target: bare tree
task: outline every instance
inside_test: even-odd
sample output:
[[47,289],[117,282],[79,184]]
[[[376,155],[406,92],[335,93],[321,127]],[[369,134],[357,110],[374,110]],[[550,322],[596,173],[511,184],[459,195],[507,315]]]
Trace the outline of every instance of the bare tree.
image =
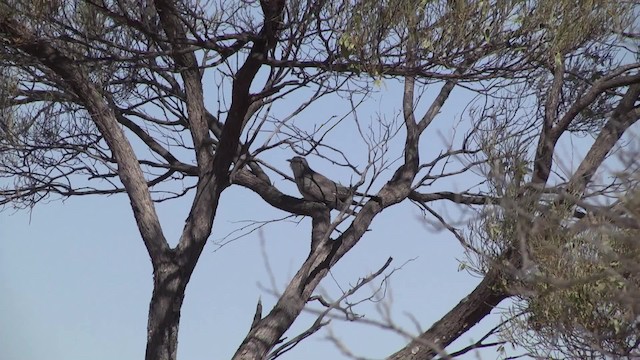
[[[567,242],[555,235],[571,222],[593,217],[616,223],[637,223],[637,215],[620,214],[591,200],[635,190],[636,166],[625,169],[626,187],[602,183],[595,175],[639,117],[640,78],[633,2],[549,0],[539,1],[283,1],[242,2],[97,0],[55,1],[0,1],[0,59],[3,76],[0,94],[0,174],[5,180],[0,191],[0,204],[28,208],[47,198],[125,193],[129,198],[138,228],[153,265],[154,287],[149,313],[146,359],[176,359],[180,312],[187,284],[211,233],[221,193],[230,186],[240,186],[257,194],[273,208],[311,219],[310,252],[264,318],[260,303],[250,329],[233,359],[261,359],[279,356],[321,328],[330,311],[350,312],[342,304],[344,296],[332,303],[314,293],[325,275],[359,242],[372,223],[384,210],[408,199],[461,242],[484,277],[478,287],[427,330],[389,358],[393,359],[448,358],[446,348],[509,297],[538,300],[526,280],[536,267],[557,281],[543,260],[547,244]],[[274,153],[322,158],[351,172],[352,183],[339,188],[354,191],[351,208],[333,210],[320,200],[287,196],[272,184],[274,175],[293,180],[288,170],[271,165],[264,159]],[[167,243],[154,204],[187,195],[194,199],[177,246]],[[397,118],[388,113],[369,121],[358,116],[380,81],[401,82],[402,100]],[[444,105],[455,102],[454,90],[474,94],[474,100],[464,104],[457,134],[435,154],[424,138],[438,136],[437,122],[454,123],[439,116]],[[324,97],[345,102],[344,116],[299,125],[295,118]],[[279,347],[284,335],[309,302],[317,300],[327,308],[310,329]],[[557,148],[562,139],[587,133],[595,138],[587,154],[576,165],[562,161]],[[352,120],[367,151],[366,161],[355,161],[346,144],[332,142],[336,126]],[[473,212],[474,225],[467,232],[433,204],[444,201]],[[349,291],[355,291],[387,269],[388,263]],[[283,105],[285,96],[293,94],[305,99]],[[402,333],[390,322],[377,324]],[[474,183],[462,191],[451,185]],[[543,275],[534,284],[550,284]],[[498,345],[478,342],[477,347]],[[442,185],[450,190],[432,191]]]

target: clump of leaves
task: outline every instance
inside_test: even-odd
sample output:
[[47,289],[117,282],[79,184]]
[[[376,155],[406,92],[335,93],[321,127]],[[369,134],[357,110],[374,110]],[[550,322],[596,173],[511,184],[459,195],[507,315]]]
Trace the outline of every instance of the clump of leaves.
[[[545,357],[554,352],[568,358],[618,357],[629,358],[640,356],[640,271],[640,259],[639,230],[612,226],[610,218],[591,218],[559,226],[556,233],[548,233],[530,240],[528,250],[537,270],[535,277],[523,283],[522,300],[518,307],[527,314],[518,324],[519,329],[510,334],[510,340]],[[637,192],[634,197],[624,200],[626,213],[622,215],[632,219],[637,213],[640,196]]]

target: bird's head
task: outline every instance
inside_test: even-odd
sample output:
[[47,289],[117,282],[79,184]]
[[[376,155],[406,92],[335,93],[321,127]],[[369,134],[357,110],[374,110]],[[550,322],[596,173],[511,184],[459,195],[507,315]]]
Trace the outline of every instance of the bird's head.
[[310,169],[308,163],[304,157],[298,156],[296,156],[292,158],[287,160],[290,164],[295,176],[302,174]]

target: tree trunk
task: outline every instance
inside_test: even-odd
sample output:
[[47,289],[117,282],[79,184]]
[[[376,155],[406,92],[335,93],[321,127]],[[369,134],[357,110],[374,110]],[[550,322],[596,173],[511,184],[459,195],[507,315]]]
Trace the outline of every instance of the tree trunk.
[[183,302],[185,290],[189,277],[182,273],[177,264],[167,263],[162,265],[154,271],[154,288],[150,304],[148,326],[148,334],[145,360],[176,360],[177,356],[178,334],[181,307]]

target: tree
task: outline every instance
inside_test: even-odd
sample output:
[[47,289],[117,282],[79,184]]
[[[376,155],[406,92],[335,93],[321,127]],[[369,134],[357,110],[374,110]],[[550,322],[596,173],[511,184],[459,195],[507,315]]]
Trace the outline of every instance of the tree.
[[[0,203],[28,208],[45,199],[85,195],[126,194],[154,269],[154,288],[149,310],[147,359],[175,359],[181,306],[189,279],[212,231],[221,193],[233,185],[254,192],[275,209],[311,219],[310,252],[271,310],[263,317],[259,305],[254,322],[233,359],[259,359],[278,356],[322,327],[324,315],[306,332],[279,346],[284,334],[310,301],[318,298],[329,310],[342,307],[340,302],[328,303],[313,293],[332,267],[352,250],[382,211],[409,199],[460,241],[485,277],[478,287],[441,319],[389,358],[394,359],[427,359],[445,355],[445,348],[491,312],[502,301],[515,295],[530,303],[532,330],[545,330],[535,302],[548,300],[527,291],[531,289],[523,279],[537,265],[543,274],[558,277],[550,266],[547,244],[565,244],[568,240],[556,234],[569,220],[594,217],[614,223],[636,221],[633,214],[619,214],[594,201],[628,191],[600,181],[594,176],[639,117],[640,78],[634,17],[637,4],[602,1],[368,1],[348,2],[263,0],[259,2],[143,1],[33,1],[3,0],[0,4],[0,54],[3,76],[0,145],[3,182]],[[326,204],[284,195],[273,183],[273,176],[292,177],[262,159],[275,153],[319,156],[351,171],[354,202],[349,209],[330,210]],[[424,143],[433,133],[442,107],[453,101],[453,90],[475,94],[460,118],[457,135],[436,153]],[[356,116],[380,82],[402,83],[401,114],[395,119],[382,116],[367,123]],[[155,203],[188,195],[194,199],[177,246],[169,247],[155,209]],[[298,124],[294,118],[325,97],[345,102],[345,115],[338,119],[319,119],[315,124]],[[332,141],[335,127],[351,118],[368,153],[358,162],[344,143]],[[578,164],[559,162],[558,144],[583,133],[596,138]],[[476,212],[474,225],[465,233],[432,204],[444,201]],[[204,84],[217,83],[217,101],[211,100]],[[439,186],[473,183],[462,192],[452,187],[434,192]],[[626,188],[635,188],[635,177],[627,176]],[[286,96],[305,99],[283,104]],[[543,277],[533,287],[552,283]],[[175,180],[184,180],[184,186],[176,191]]]

